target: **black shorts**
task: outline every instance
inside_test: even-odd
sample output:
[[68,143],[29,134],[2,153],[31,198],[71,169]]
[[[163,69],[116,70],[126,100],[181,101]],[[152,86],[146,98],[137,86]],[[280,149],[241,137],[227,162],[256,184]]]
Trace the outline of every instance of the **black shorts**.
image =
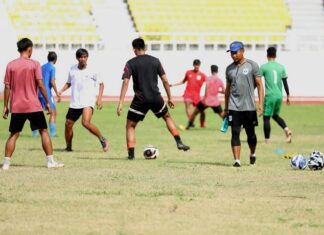
[[27,119],[30,121],[30,127],[32,131],[42,129],[47,129],[47,125],[44,113],[41,111],[37,112],[27,113],[12,113],[11,116],[10,124],[9,128],[9,132],[14,133],[21,132]]
[[[83,110],[84,108],[77,109],[73,108],[69,108],[67,113],[66,115],[66,119],[67,119],[71,120],[75,122],[79,119],[83,112]],[[93,112],[93,108],[91,107],[92,108],[92,112]]]
[[205,109],[209,107],[213,109],[214,113],[216,113],[221,114],[223,111],[222,107],[220,106],[222,105],[216,106],[207,106],[201,102],[199,102],[197,106],[197,109],[201,112],[205,110]]
[[228,115],[229,121],[229,125],[235,127],[241,127],[243,124],[243,127],[251,127],[258,126],[258,122],[257,113],[256,111],[239,111],[229,110],[229,117]]
[[154,113],[157,118],[161,118],[162,117],[168,112],[168,108],[166,103],[161,96],[158,97],[152,101],[148,102],[141,100],[135,96],[131,104],[128,112],[127,119],[128,119],[135,122],[143,121],[147,112],[150,110]]

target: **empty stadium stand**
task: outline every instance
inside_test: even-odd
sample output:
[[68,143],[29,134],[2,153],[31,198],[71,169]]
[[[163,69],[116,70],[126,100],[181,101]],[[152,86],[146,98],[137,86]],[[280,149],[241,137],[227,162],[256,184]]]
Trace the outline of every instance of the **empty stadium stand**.
[[285,41],[285,32],[290,28],[292,23],[290,14],[284,0],[247,0],[243,1],[239,0],[229,0],[225,1],[221,0],[179,0],[175,1],[171,0],[128,0],[129,9],[130,13],[133,17],[136,29],[142,37],[150,41],[160,41],[207,42],[227,43],[233,40],[241,40],[247,42],[271,42],[276,43]]
[[15,0],[3,0],[3,3],[7,11],[18,38],[27,37],[32,38],[36,45],[41,47],[45,44],[49,47],[54,47],[59,46],[64,48],[75,45],[76,47],[85,44],[89,47],[95,47],[100,41],[100,37],[97,31],[95,22],[91,14],[91,5],[89,0]]

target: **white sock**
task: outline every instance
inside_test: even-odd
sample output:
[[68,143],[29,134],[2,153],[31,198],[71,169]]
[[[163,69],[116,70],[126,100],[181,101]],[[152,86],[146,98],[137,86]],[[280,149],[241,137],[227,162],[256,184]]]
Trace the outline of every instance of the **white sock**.
[[239,162],[241,161],[237,159],[237,160],[234,161],[236,162],[240,164],[242,164]]
[[252,157],[256,157],[255,153],[249,155]]
[[54,162],[54,158],[53,155],[49,155],[48,157],[47,155],[47,160],[49,163],[53,163]]
[[9,157],[4,157],[4,160],[3,165],[6,165],[4,164],[9,165],[10,165],[11,158]]
[[289,130],[288,126],[287,128],[286,126],[284,129],[285,132],[288,132]]

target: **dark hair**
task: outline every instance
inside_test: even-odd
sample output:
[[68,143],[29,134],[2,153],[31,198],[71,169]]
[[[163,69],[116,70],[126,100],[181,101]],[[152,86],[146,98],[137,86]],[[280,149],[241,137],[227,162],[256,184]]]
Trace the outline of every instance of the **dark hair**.
[[26,51],[29,47],[33,47],[33,43],[30,39],[26,38],[24,38],[20,39],[17,43],[17,46],[18,50],[20,53]]
[[201,63],[202,62],[198,59],[196,59],[193,61],[193,65],[200,65]]
[[277,51],[275,47],[269,47],[267,50],[267,57],[274,58],[276,57],[276,53]]
[[136,38],[138,39],[134,39],[132,42],[132,45],[134,49],[144,50],[145,48],[145,41],[141,38]]
[[57,55],[54,51],[50,51],[48,54],[47,58],[49,62],[53,62],[57,60]]
[[216,65],[211,65],[211,72],[214,73],[218,73],[218,66]]
[[82,58],[80,57],[84,56],[88,57],[89,55],[88,51],[87,50],[83,48],[79,48],[76,52],[76,58]]

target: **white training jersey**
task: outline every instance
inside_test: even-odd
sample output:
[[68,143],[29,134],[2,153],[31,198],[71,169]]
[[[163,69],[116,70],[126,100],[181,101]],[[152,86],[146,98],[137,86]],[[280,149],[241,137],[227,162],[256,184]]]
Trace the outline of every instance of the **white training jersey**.
[[70,68],[69,74],[67,82],[71,84],[71,93],[70,108],[79,109],[87,107],[94,107],[96,102],[96,97],[98,93],[99,89],[98,90],[99,85],[102,81],[97,73],[93,68],[88,65],[85,69],[80,70],[77,64]]

